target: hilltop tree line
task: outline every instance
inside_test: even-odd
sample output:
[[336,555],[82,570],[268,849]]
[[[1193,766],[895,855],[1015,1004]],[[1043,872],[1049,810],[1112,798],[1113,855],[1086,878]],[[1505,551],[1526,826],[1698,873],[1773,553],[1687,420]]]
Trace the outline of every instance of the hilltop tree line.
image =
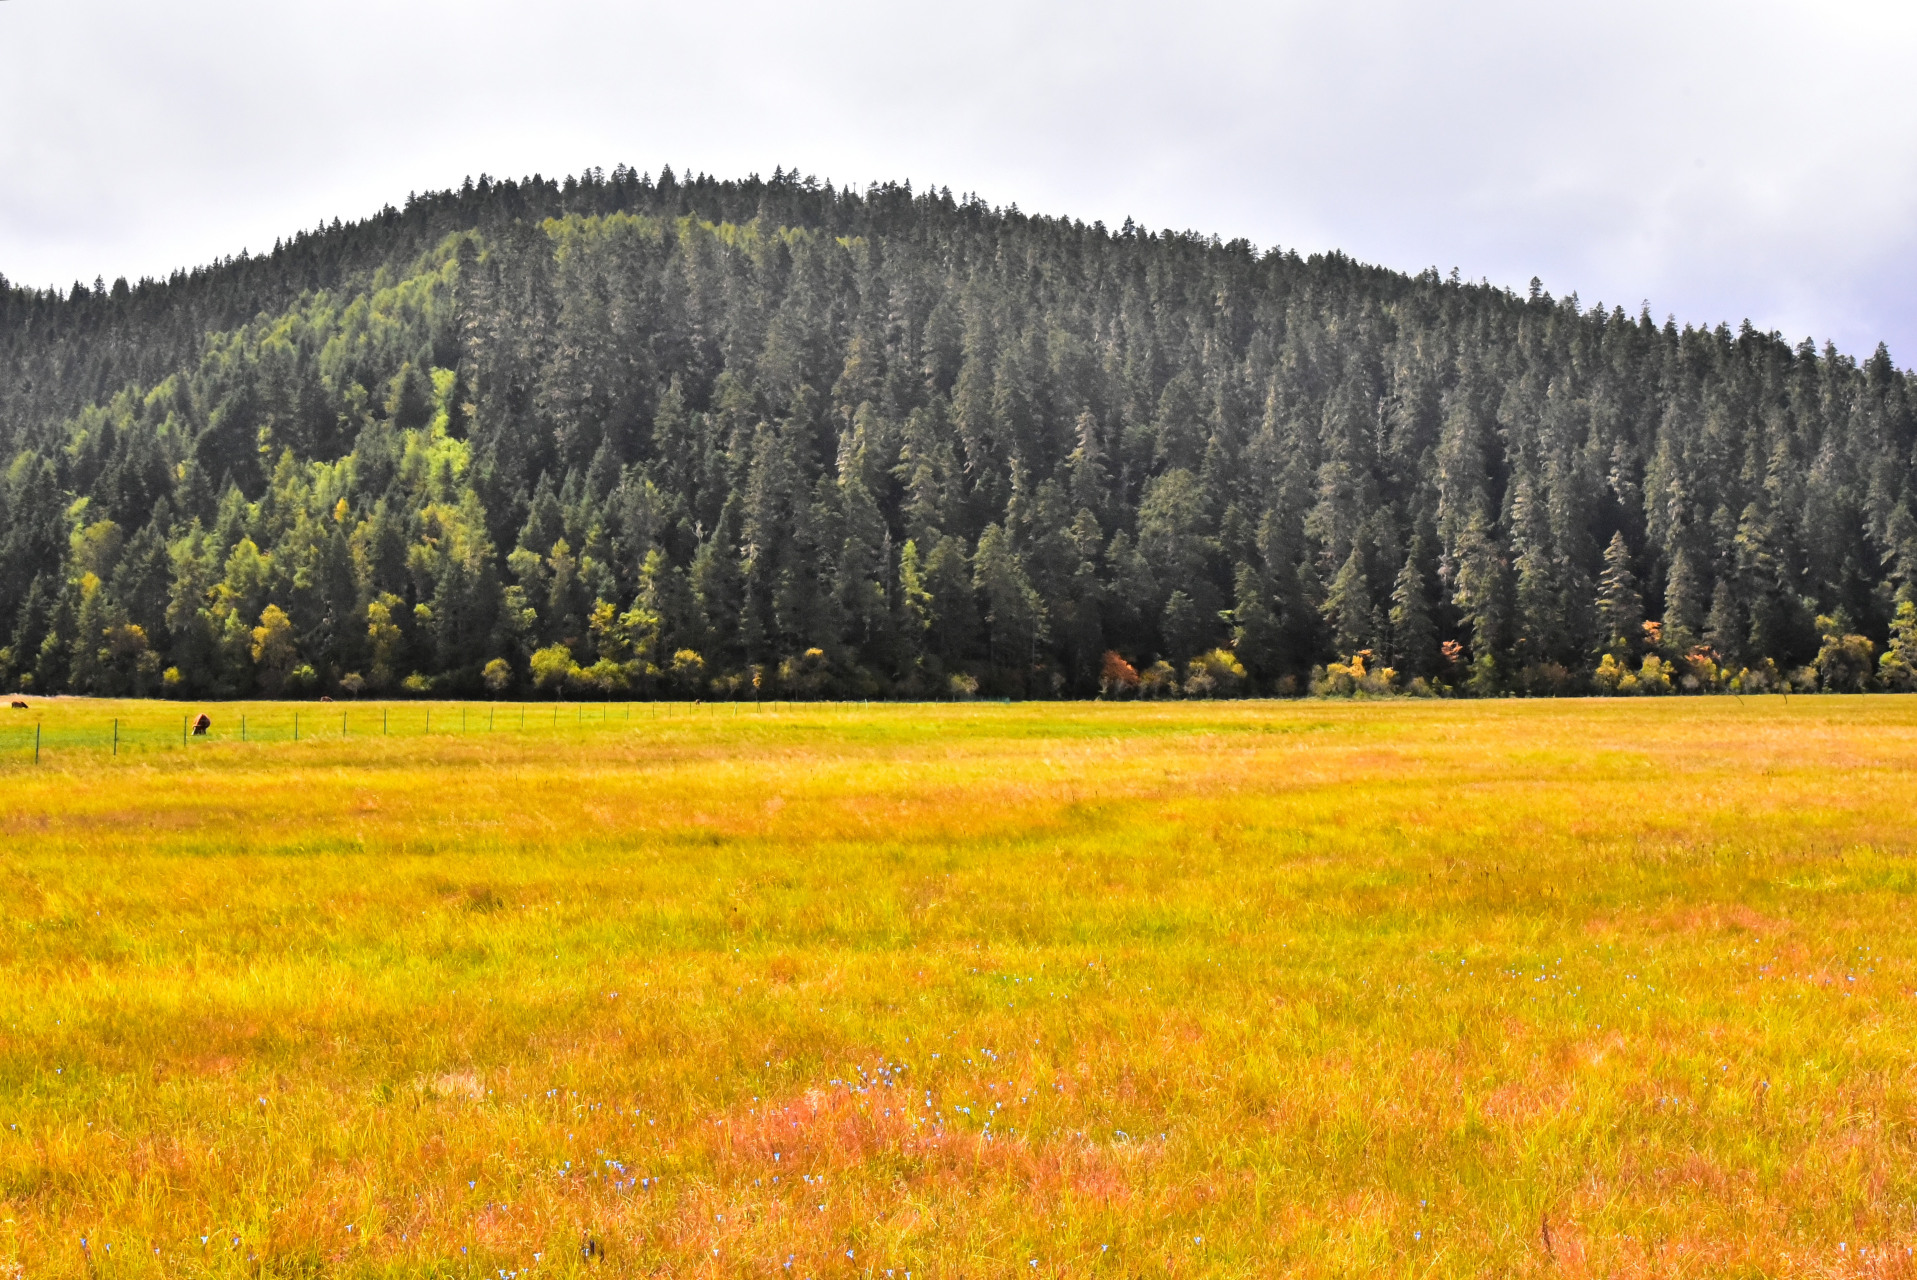
[[0,284],[0,679],[40,692],[214,696],[388,693],[713,697],[1168,696],[1404,690],[1469,694],[1907,688],[1917,682],[1917,431],[1910,380],[1881,348],[1865,362],[1751,329],[1697,328],[1529,293],[1181,234],[1043,218],[902,185],[842,190],[784,173],[737,183],[621,169],[561,181],[477,182],[172,279],[40,293]]

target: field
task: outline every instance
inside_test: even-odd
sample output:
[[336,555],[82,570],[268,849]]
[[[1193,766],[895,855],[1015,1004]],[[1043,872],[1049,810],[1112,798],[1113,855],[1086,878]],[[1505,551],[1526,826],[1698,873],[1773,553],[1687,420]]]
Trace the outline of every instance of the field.
[[1910,1275],[1917,1227],[1916,697],[1571,702],[1112,705],[541,708],[353,707],[277,706],[215,707],[215,740],[180,744],[180,707],[59,700],[0,720],[0,1276],[541,1276]]

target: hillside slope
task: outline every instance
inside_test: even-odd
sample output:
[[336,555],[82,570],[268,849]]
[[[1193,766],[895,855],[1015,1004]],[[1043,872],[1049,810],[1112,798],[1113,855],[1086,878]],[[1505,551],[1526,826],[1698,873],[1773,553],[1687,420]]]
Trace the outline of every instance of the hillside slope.
[[1752,331],[1691,329],[1562,300],[1180,235],[1046,219],[898,186],[842,191],[798,179],[657,181],[624,169],[578,179],[472,184],[172,280],[51,295],[0,287],[0,678],[34,690],[215,696],[376,689],[710,696],[1073,696],[1099,692],[1297,691],[1328,661],[1332,686],[1383,680],[1481,693],[1777,686],[1902,687],[1916,654],[1917,539],[1911,381],[1882,350],[1863,363]]

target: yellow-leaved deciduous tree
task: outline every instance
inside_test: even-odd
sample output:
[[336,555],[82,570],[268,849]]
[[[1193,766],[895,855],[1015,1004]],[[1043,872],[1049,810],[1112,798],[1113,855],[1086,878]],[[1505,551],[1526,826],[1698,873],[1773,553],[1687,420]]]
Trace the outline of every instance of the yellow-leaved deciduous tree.
[[160,655],[152,651],[145,629],[136,624],[122,621],[106,628],[104,633],[105,645],[101,656],[115,673],[121,690],[143,697],[150,692],[154,677],[159,672],[162,662]]
[[783,659],[778,670],[778,679],[782,690],[790,696],[806,698],[820,697],[831,677],[831,668],[827,656],[821,648],[810,647],[801,654]]
[[656,676],[663,661],[663,618],[649,592],[642,592],[618,621],[620,639],[625,648],[624,660],[638,668],[637,674],[648,677]]
[[1247,681],[1246,669],[1231,651],[1223,648],[1216,648],[1195,658],[1188,664],[1184,692],[1187,697],[1202,698],[1227,698],[1239,696],[1243,691]]
[[630,656],[631,646],[624,630],[617,607],[604,599],[598,599],[588,617],[588,631],[595,654],[603,661],[623,662]]
[[217,615],[222,609],[243,634],[246,627],[245,618],[257,616],[256,611],[265,607],[273,579],[273,562],[271,556],[263,553],[250,537],[243,537],[226,558],[223,577],[214,589],[214,607]]
[[483,667],[482,678],[487,690],[496,695],[503,693],[509,688],[513,680],[514,674],[510,663],[503,658],[493,658]]
[[1877,662],[1873,644],[1867,637],[1849,633],[1848,620],[1840,614],[1820,616],[1815,620],[1821,637],[1821,646],[1814,665],[1819,686],[1826,692],[1861,693],[1871,690]]
[[107,577],[118,562],[125,541],[123,532],[118,524],[110,520],[101,520],[86,525],[74,532],[69,539],[69,548],[72,566],[82,574],[91,573],[98,577]]
[[551,629],[551,633],[562,639],[573,639],[579,636],[582,629],[579,613],[582,604],[579,563],[567,541],[562,538],[553,545],[546,564],[551,574],[544,608],[542,615]]
[[629,666],[601,658],[588,667],[574,666],[570,674],[569,688],[580,693],[609,698],[614,695],[626,692],[630,686]]
[[696,651],[689,649],[681,649],[674,653],[671,664],[671,676],[681,689],[689,693],[697,692],[705,674],[706,664],[702,656]]
[[1315,672],[1310,689],[1317,696],[1353,697],[1361,695],[1379,696],[1394,693],[1397,673],[1392,667],[1370,665],[1375,655],[1368,649],[1353,654],[1345,663],[1333,662]]
[[1635,674],[1613,654],[1606,653],[1593,676],[1593,684],[1600,693],[1627,696],[1654,696],[1670,694],[1675,691],[1672,678],[1673,666],[1654,654],[1648,656]]
[[1675,692],[1672,676],[1673,666],[1653,653],[1646,657],[1636,677],[1636,693],[1648,696],[1662,696]]
[[556,696],[566,685],[573,672],[579,669],[567,645],[556,643],[537,650],[530,658],[530,667],[534,688],[542,692],[550,691]]
[[1139,674],[1138,693],[1145,698],[1157,698],[1170,696],[1178,691],[1179,685],[1176,669],[1167,661],[1160,659]]
[[251,653],[261,688],[271,696],[276,696],[284,690],[288,679],[300,662],[290,618],[277,604],[268,604],[260,616],[260,624],[251,631]]
[[900,609],[907,639],[914,645],[922,645],[924,635],[932,627],[934,620],[934,599],[927,587],[918,546],[915,541],[907,539],[900,554],[899,593]]
[[79,603],[69,677],[75,688],[84,693],[103,694],[115,692],[110,686],[110,676],[101,642],[107,627],[111,624],[110,603],[99,576],[88,570],[78,578]]
[[393,685],[403,654],[404,634],[393,618],[393,611],[403,603],[396,595],[382,594],[367,605],[368,637],[372,651],[372,664],[369,684],[376,690],[385,690]]
[[1899,603],[1890,628],[1890,641],[1879,662],[1878,680],[1885,689],[1894,692],[1917,692],[1917,603],[1907,599]]

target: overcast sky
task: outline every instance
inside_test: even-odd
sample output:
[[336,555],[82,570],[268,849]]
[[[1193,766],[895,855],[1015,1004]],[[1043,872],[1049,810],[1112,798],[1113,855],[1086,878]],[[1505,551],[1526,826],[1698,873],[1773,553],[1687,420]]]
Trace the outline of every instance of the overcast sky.
[[0,274],[29,285],[155,274],[247,248],[336,215],[350,219],[475,173],[551,175],[620,163],[739,175],[783,165],[842,183],[910,178],[1039,212],[1196,230],[1308,251],[1335,248],[1406,271],[1434,266],[1521,289],[1536,274],[1550,291],[1704,323],[1743,320],[1866,355],[1882,339],[1904,367],[1917,358],[1917,4],[1848,0],[1569,4],[1343,0],[1314,3],[845,3],[361,0],[295,5],[246,0],[5,0],[0,3]]

